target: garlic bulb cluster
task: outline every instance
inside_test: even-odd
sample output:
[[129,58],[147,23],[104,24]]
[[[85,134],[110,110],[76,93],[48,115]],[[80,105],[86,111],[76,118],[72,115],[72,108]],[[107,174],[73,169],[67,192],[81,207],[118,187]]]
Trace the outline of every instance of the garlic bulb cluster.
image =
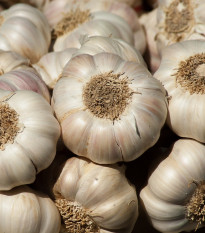
[[185,0],[181,1],[177,0],[159,0],[157,10],[158,8],[158,12],[157,23],[159,28],[159,32],[157,35],[157,43],[160,53],[166,46],[176,42],[187,40],[205,39],[204,35],[205,27],[205,17],[204,19],[205,2],[200,0]]
[[104,164],[108,164],[115,163],[119,161],[130,161],[135,159],[140,156],[143,152],[156,143],[159,137],[161,128],[164,124],[167,114],[167,105],[165,94],[165,90],[158,80],[153,78],[145,66],[139,63],[122,60],[118,55],[107,53],[100,53],[95,55],[82,54],[74,57],[64,67],[61,79],[59,79],[54,88],[52,97],[53,107],[58,120],[61,124],[63,140],[66,146],[75,154],[86,157],[97,163]]
[[38,61],[43,54],[47,53],[50,44],[51,38],[50,28],[48,24],[47,20],[43,13],[36,8],[26,4],[21,3],[14,5],[8,9],[0,12],[0,49],[6,51],[14,51],[30,59],[31,62],[34,63]]
[[147,64],[148,64],[149,70],[153,73],[158,69],[161,61],[161,57],[157,47],[156,38],[156,36],[159,30],[157,24],[157,9],[155,9],[151,11],[142,15],[140,18],[140,22],[143,26],[145,32],[147,45],[146,44],[146,49],[144,57]]
[[169,101],[168,108],[168,116],[167,123],[174,132],[181,137],[185,137],[192,138],[204,143],[205,141],[205,135],[204,109],[205,94],[204,92],[205,58],[205,41],[197,40],[189,40],[172,44],[163,50],[161,63],[159,69],[155,72],[154,77],[158,79],[163,85],[167,92]]
[[69,48],[61,51],[48,53],[41,58],[36,64],[33,64],[33,66],[38,72],[41,76],[44,81],[50,89],[53,89],[56,83],[61,77],[62,72],[64,67],[69,60],[73,57],[82,54],[87,54],[94,55],[98,53],[105,52],[116,54],[123,58],[123,60],[131,61],[143,64],[145,67],[146,65],[143,58],[139,52],[131,45],[124,41],[120,39],[109,37],[97,36],[93,36],[89,37],[85,36],[81,41],[81,45],[79,49],[75,48]]
[[178,139],[173,145],[170,150],[168,157],[159,164],[149,178],[147,186],[144,187],[140,193],[140,197],[143,203],[147,213],[154,227],[161,232],[173,232],[190,231],[202,227],[205,222],[205,205],[204,201],[205,197],[205,146],[202,144],[192,139]]
[[1,221],[0,228],[0,232],[5,233],[59,233],[60,227],[60,216],[58,211],[55,205],[51,199],[46,195],[42,193],[36,191],[32,189],[27,186],[20,186],[22,187],[17,187],[9,191],[0,192],[0,215]]
[[[125,167],[117,165],[104,166],[93,163],[90,161],[82,158],[72,157],[59,166],[54,164],[48,170],[44,172],[44,176],[40,178],[43,182],[47,189],[50,185],[51,192],[50,194],[54,200],[56,205],[58,208],[64,223],[62,230],[66,228],[68,232],[85,232],[108,233],[120,232],[121,233],[131,233],[138,216],[138,201],[135,188],[130,184],[125,176]],[[56,178],[56,168],[59,169],[58,175]],[[49,184],[50,180],[54,181],[54,184]]]
[[49,103],[40,95],[34,92],[24,90],[13,92],[1,90],[0,93],[0,117],[1,127],[0,150],[0,168],[1,172],[0,183],[0,190],[9,190],[16,186],[32,183],[35,179],[37,173],[49,166],[55,157],[57,141],[60,135],[60,129],[59,124],[53,114],[53,111]]
[[126,41],[127,43],[134,44],[134,36],[132,31],[130,27],[126,21],[121,17],[111,13],[107,12],[95,12],[91,13],[87,10],[88,11],[82,11],[78,9],[77,10],[68,12],[61,21],[56,24],[54,31],[57,37],[54,43],[53,47],[54,51],[58,51],[62,50],[66,48],[72,48],[70,47],[79,48],[80,46],[80,42],[79,40],[83,35],[94,36],[96,35],[109,37],[120,38]]

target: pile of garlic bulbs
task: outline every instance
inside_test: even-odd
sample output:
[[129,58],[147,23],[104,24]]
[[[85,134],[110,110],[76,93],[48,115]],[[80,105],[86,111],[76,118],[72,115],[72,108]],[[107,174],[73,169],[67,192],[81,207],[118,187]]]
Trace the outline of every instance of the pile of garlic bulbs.
[[205,223],[205,148],[205,125],[203,121],[203,101],[205,82],[205,53],[203,1],[185,0],[24,0],[0,1],[0,193],[0,233],[138,233],[176,232],[202,230]]

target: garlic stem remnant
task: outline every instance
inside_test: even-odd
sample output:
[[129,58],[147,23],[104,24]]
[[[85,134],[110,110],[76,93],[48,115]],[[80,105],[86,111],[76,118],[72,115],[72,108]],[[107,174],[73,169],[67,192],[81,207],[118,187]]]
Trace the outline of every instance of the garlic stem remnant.
[[18,125],[18,119],[19,117],[17,112],[8,105],[8,103],[1,101],[0,102],[0,150],[4,150],[7,143],[13,143],[14,140],[16,136],[20,129],[20,128]]
[[198,226],[205,223],[205,181],[201,181],[199,182],[193,181],[193,182],[196,186],[196,188],[192,196],[186,206],[186,217],[189,221],[196,222],[198,223],[196,229],[194,230],[197,230]]
[[118,119],[129,103],[131,97],[134,92],[129,88],[129,81],[127,77],[120,77],[124,74],[121,73],[115,74],[111,71],[110,72],[102,73],[95,76],[91,77],[90,81],[84,86],[83,93],[83,100],[85,105],[96,117],[109,119],[113,121]]
[[56,26],[54,30],[54,35],[58,37],[59,36],[61,36],[67,33],[68,32],[70,32],[76,28],[80,25],[89,20],[90,16],[90,12],[89,10],[81,11],[81,10],[77,8],[76,10],[72,10],[69,12],[65,14],[65,15],[62,19]]
[[183,39],[187,33],[191,30],[194,24],[194,16],[193,11],[194,7],[190,0],[176,0],[171,3],[167,9],[165,9],[165,31],[167,38],[172,38],[173,42],[177,42]]
[[205,92],[205,66],[205,53],[200,53],[202,54],[197,54],[193,56],[191,56],[187,59],[185,61],[181,61],[178,69],[174,76],[176,76],[176,81],[177,85],[179,84],[185,91],[189,91],[190,95],[195,93],[200,94],[204,94]]
[[95,233],[99,233],[100,231],[98,226],[94,221],[89,215],[85,209],[78,204],[74,202],[66,200],[65,198],[61,198],[56,200],[55,199],[55,203],[58,209],[59,209],[60,215],[61,215],[65,225],[68,233],[79,232]]

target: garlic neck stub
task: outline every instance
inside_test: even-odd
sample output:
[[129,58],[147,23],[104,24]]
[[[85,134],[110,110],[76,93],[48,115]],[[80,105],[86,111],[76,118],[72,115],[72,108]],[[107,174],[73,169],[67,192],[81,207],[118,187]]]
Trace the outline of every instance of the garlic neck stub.
[[63,35],[72,31],[80,25],[84,23],[89,20],[90,16],[90,12],[89,10],[81,11],[81,10],[77,8],[76,10],[72,10],[69,12],[65,14],[65,15],[56,26],[54,30],[54,34],[58,37]]
[[186,206],[186,217],[188,220],[197,224],[196,231],[198,227],[198,226],[205,223],[205,181],[198,182],[194,181],[193,182],[196,186],[196,188],[189,201]]
[[188,0],[174,0],[165,10],[165,28],[164,28],[166,35],[167,38],[172,38],[173,42],[181,41],[186,35],[186,34],[190,32],[195,22],[194,20],[193,5],[192,1]]
[[133,92],[129,86],[130,80],[125,77],[121,77],[122,75],[121,73],[115,74],[111,71],[111,72],[99,74],[95,76],[91,77],[90,81],[86,83],[83,92],[83,99],[84,103],[88,110],[92,112],[94,116],[101,118],[109,119],[113,121],[119,118],[121,114],[125,109],[131,99]]
[[65,225],[66,230],[67,229],[66,233],[81,232],[96,233],[100,233],[100,229],[98,226],[86,210],[79,204],[75,202],[69,201],[64,198],[60,198],[60,199],[55,200],[55,204],[57,207],[59,211]]
[[0,101],[0,136],[1,134],[0,141],[0,150],[4,150],[7,143],[13,143],[16,136],[20,130],[19,124],[18,113],[7,104],[6,102]]
[[205,92],[205,68],[204,70],[205,62],[205,53],[200,53],[202,54],[197,54],[193,56],[191,56],[187,59],[180,62],[179,67],[175,75],[176,77],[176,81],[177,85],[180,85],[185,91],[189,91],[190,94],[195,94],[193,93],[200,94],[204,94]]

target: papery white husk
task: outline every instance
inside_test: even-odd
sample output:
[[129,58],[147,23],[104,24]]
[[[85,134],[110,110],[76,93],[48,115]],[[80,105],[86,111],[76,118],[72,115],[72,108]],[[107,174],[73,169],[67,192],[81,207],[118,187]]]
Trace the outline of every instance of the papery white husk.
[[16,186],[32,183],[35,179],[37,173],[49,166],[55,157],[57,140],[59,139],[60,133],[60,127],[58,122],[54,116],[53,111],[49,103],[40,95],[31,91],[19,91],[13,92],[1,90],[0,93],[0,100],[8,104],[10,108],[14,109],[18,115],[18,124],[20,129],[12,143],[6,143],[4,149],[0,149],[0,168],[1,172],[0,183],[0,190],[8,190]]
[[[143,202],[146,211],[155,229],[161,232],[173,232],[190,231],[196,229],[197,223],[188,220],[185,215],[185,206],[197,185],[191,182],[194,181],[199,182],[205,180],[205,146],[202,144],[192,139],[180,139],[175,142],[169,153],[167,158],[161,162],[151,175],[149,178],[147,186],[144,187],[140,193],[140,197]],[[203,227],[203,225],[199,225],[198,227]]]
[[46,195],[40,192],[34,190],[27,186],[21,186],[8,191],[0,192],[0,215],[1,221],[0,228],[0,232],[9,233],[58,233],[60,229],[61,222],[59,213],[55,205],[51,199]]
[[120,38],[133,45],[134,43],[134,36],[132,30],[124,19],[119,16],[116,15],[108,12],[98,11],[99,12],[95,12],[91,13],[90,19],[71,31],[70,32],[66,32],[62,35],[57,37],[54,43],[53,48],[54,51],[59,51],[63,50],[67,48],[80,48],[80,40],[79,40],[83,35],[92,36],[103,36],[116,38]]
[[[114,163],[120,161],[129,161],[134,160],[150,147],[154,145],[159,137],[161,128],[164,124],[166,118],[167,110],[165,92],[163,87],[158,80],[154,79],[144,65],[133,62],[124,61],[118,55],[106,53],[101,53],[93,56],[85,54],[77,56],[71,59],[64,68],[61,79],[56,84],[54,88],[52,97],[54,110],[62,128],[62,135],[65,145],[73,152],[78,155],[86,157],[97,163],[106,164]],[[127,77],[130,82],[129,87],[135,92],[132,96],[131,100],[119,118],[114,121],[108,119],[96,117],[85,107],[82,96],[84,85],[90,80],[92,76],[111,71],[115,74],[123,73],[123,77]]]
[[195,139],[202,142],[205,142],[205,125],[204,118],[205,104],[204,106],[205,98],[205,94],[196,93],[190,94],[190,92],[185,90],[181,86],[176,84],[176,78],[175,74],[178,68],[181,61],[184,61],[190,57],[197,54],[205,53],[205,41],[196,40],[191,41],[185,41],[173,44],[163,50],[161,62],[159,69],[155,72],[154,77],[158,79],[163,85],[167,92],[169,98],[168,111],[168,116],[167,123],[174,132],[181,137],[186,137]]
[[142,64],[146,67],[146,64],[141,54],[134,47],[123,40],[115,38],[99,36],[94,36],[90,37],[84,36],[86,37],[82,37],[80,41],[81,45],[79,49],[75,48],[70,48],[57,52],[52,52],[48,53],[41,58],[36,64],[33,64],[33,66],[38,72],[41,76],[44,81],[50,89],[53,89],[57,81],[61,78],[61,74],[63,69],[66,64],[71,58],[80,54],[87,54],[94,55],[101,52],[107,52],[116,54],[123,58],[124,60],[137,62]]
[[125,170],[123,166],[116,165],[110,166],[103,166],[92,163],[91,161],[75,157],[68,159],[63,166],[52,190],[56,199],[60,198],[64,198],[69,201],[80,204],[87,212],[89,216],[93,219],[100,229],[100,233],[112,233],[116,232],[127,233],[131,233],[138,216],[138,201],[135,187],[129,183],[124,173]]
[[[188,31],[182,36],[180,40],[176,41],[175,41],[170,37],[172,36],[166,36],[165,29],[165,23],[164,23],[166,15],[165,13],[165,9],[170,6],[170,4],[175,0],[160,0],[158,1],[157,14],[157,22],[159,30],[159,32],[157,35],[157,44],[159,52],[161,53],[163,49],[167,46],[176,42],[187,40],[200,39],[205,39],[205,33],[204,35],[205,27],[205,19],[204,15],[205,7],[205,2],[200,0],[189,0],[192,5],[191,7],[193,11],[194,21],[192,26],[189,31]],[[178,3],[182,5],[184,3]]]
[[155,9],[147,13],[144,13],[140,18],[140,22],[143,26],[145,31],[147,47],[146,45],[146,49],[145,56],[144,56],[150,70],[153,73],[157,70],[160,64],[161,58],[159,53],[158,50],[156,42],[156,38],[155,38],[158,32],[157,19],[157,9]]
[[0,28],[0,49],[7,51],[14,51],[30,59],[31,63],[37,62],[43,54],[47,53],[50,44],[51,38],[50,28],[48,22],[46,18],[40,10],[27,4],[19,4],[14,5],[8,9],[0,12],[1,23]]

